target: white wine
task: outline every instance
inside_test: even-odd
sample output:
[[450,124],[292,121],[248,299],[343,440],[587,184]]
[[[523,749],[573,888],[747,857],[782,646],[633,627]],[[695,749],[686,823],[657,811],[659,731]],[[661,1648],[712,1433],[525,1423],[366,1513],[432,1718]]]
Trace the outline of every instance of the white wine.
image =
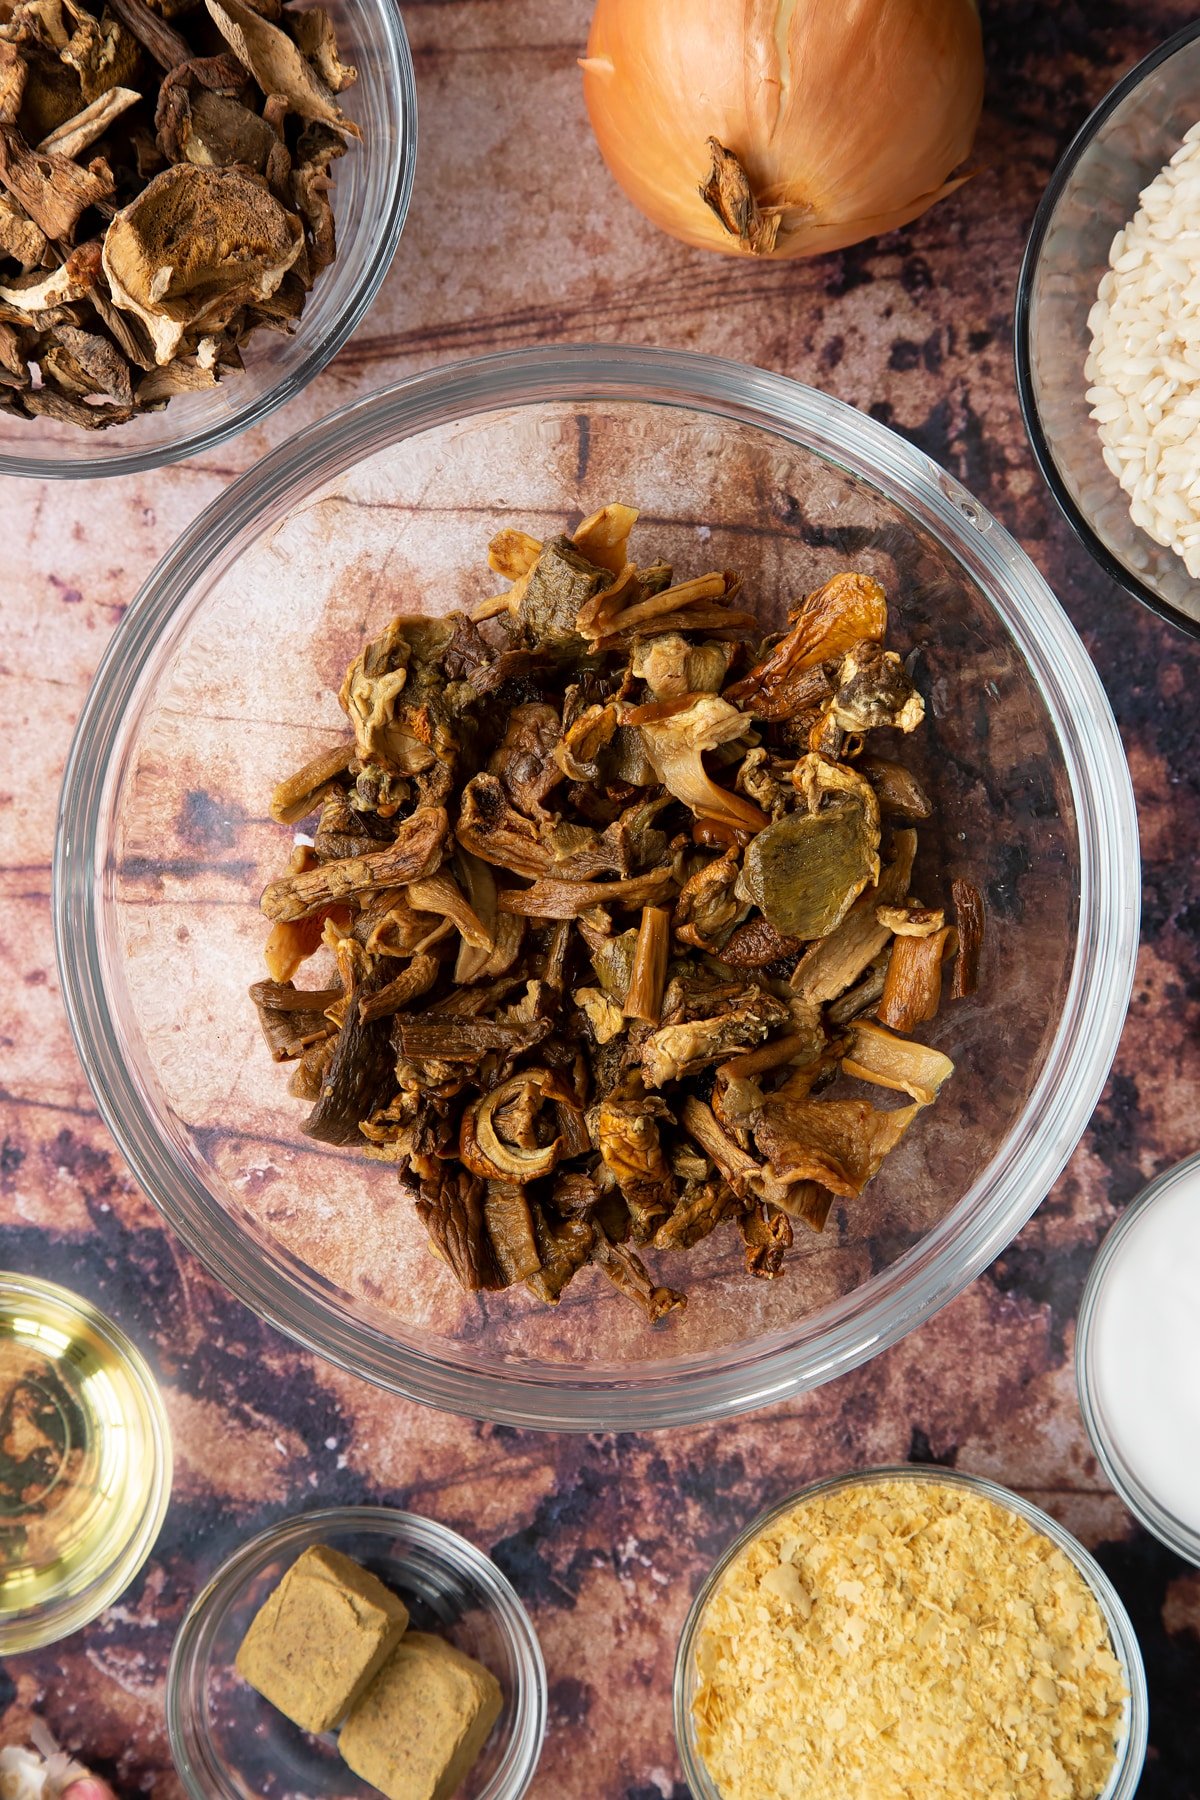
[[112,1322],[81,1299],[56,1286],[14,1273],[0,1273],[0,1655],[30,1649],[76,1630],[114,1600],[142,1564],[159,1529],[170,1488],[171,1453],[161,1398],[141,1356]]

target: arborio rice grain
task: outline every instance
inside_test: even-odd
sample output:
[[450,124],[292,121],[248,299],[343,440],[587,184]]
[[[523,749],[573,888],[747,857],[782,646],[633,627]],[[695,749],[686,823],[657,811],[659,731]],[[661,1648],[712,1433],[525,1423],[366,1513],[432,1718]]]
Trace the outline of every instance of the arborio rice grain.
[[1131,517],[1152,539],[1180,555],[1192,577],[1200,580],[1200,154],[1200,122],[1189,129],[1180,148],[1140,196],[1139,211],[1113,241],[1109,264],[1088,319],[1093,342],[1085,364],[1087,397],[1103,443],[1103,459],[1128,496]]
[[698,1688],[694,1704],[698,1748],[723,1800],[989,1800],[1099,1800],[1113,1769],[1126,1695],[1104,1618],[1089,1588],[1064,1553],[1020,1516],[973,1492],[942,1480],[884,1480],[816,1495],[768,1525],[732,1562],[706,1608],[697,1645]]

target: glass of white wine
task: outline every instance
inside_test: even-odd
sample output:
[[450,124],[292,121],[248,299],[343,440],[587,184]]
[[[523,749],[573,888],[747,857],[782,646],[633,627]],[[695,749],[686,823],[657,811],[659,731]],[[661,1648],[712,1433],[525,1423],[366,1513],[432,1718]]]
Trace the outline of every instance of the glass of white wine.
[[160,1529],[170,1492],[172,1460],[169,1434],[161,1397],[145,1360],[115,1324],[86,1301],[62,1288],[22,1274],[0,1271],[0,1655],[24,1652],[52,1642],[85,1625],[117,1597],[141,1568]]

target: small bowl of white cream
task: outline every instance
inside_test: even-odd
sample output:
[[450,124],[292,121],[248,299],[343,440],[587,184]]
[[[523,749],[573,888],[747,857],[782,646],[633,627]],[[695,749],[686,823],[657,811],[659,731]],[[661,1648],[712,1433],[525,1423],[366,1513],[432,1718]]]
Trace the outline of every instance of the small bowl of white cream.
[[1112,1485],[1137,1519],[1178,1554],[1200,1566],[1200,1155],[1196,1154],[1163,1173],[1137,1196],[1105,1239],[1091,1270],[1081,1303],[1076,1342],[1076,1372],[1082,1412],[1094,1449]]

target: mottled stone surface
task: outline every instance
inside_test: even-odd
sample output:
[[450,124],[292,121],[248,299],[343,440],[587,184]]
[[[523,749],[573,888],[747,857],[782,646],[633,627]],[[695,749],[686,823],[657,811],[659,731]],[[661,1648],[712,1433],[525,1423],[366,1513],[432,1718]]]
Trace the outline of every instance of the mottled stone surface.
[[[1114,78],[1193,13],[1181,0],[996,0],[988,6],[989,93],[976,182],[909,229],[824,262],[757,269],[704,259],[653,234],[613,192],[587,134],[573,61],[586,32],[586,0],[409,0],[422,111],[417,193],[401,252],[365,328],[322,379],[267,427],[197,463],[103,486],[7,484],[1,650],[0,875],[5,1012],[0,1028],[0,1261],[70,1283],[111,1311],[153,1355],[167,1394],[178,1458],[173,1505],[152,1561],[119,1606],[74,1640],[0,1669],[0,1736],[19,1741],[35,1711],[127,1794],[178,1795],[163,1728],[163,1682],[175,1626],[220,1557],[267,1520],[320,1499],[401,1503],[460,1527],[496,1556],[533,1610],[551,1675],[551,1730],[535,1792],[543,1800],[684,1800],[670,1733],[674,1641],[692,1590],[721,1544],[766,1502],[827,1471],[909,1456],[987,1473],[1039,1500],[1096,1549],[1130,1607],[1148,1659],[1153,1715],[1145,1800],[1189,1800],[1199,1792],[1200,1577],[1135,1528],[1097,1470],[1079,1420],[1070,1361],[1078,1296],[1098,1238],[1147,1177],[1195,1148],[1200,978],[1198,647],[1134,606],[1098,574],[1047,501],[1023,438],[1011,374],[1010,319],[1019,254],[1037,197],[1064,142]],[[1082,630],[1114,702],[1137,784],[1145,862],[1143,947],[1130,1022],[1092,1128],[1050,1198],[1008,1253],[940,1316],[887,1355],[802,1401],[719,1427],[655,1437],[546,1438],[475,1426],[394,1401],[304,1355],[219,1291],[164,1230],[114,1154],[75,1061],[56,989],[48,901],[55,800],[74,715],[114,624],[159,554],[227,480],[306,421],[421,366],[500,347],[587,338],[642,340],[734,355],[814,382],[890,422],[957,473],[1021,538]]]

